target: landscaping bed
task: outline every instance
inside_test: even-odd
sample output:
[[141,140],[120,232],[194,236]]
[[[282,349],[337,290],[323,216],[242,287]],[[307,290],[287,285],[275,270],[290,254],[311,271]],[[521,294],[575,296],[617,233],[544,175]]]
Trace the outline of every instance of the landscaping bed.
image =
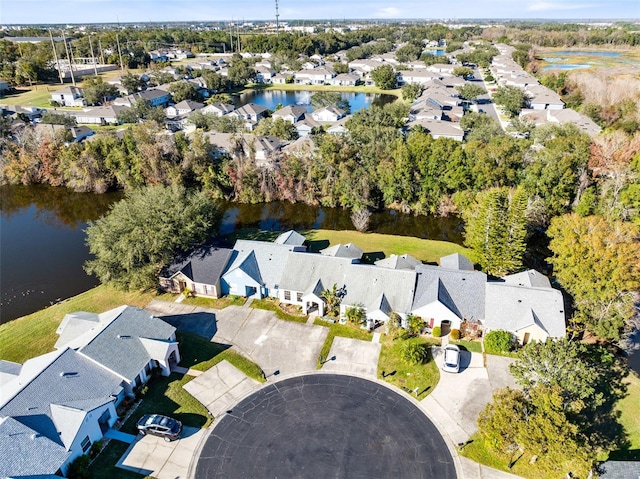
[[296,314],[292,314],[293,311],[297,312],[299,308],[289,305],[280,304],[279,301],[271,298],[265,298],[263,299],[254,299],[251,303],[251,308],[266,310],[274,312],[277,317],[282,320],[303,323],[307,322],[307,316],[300,313]]

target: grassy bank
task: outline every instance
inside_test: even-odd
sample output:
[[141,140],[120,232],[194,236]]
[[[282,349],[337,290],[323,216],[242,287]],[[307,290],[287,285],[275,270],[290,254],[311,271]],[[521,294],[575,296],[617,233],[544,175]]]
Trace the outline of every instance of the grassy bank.
[[263,299],[255,299],[251,302],[250,307],[252,308],[271,311],[281,320],[290,321],[300,323],[306,323],[308,317],[305,315],[290,314],[282,309],[278,301],[270,298],[265,298]]
[[[238,296],[228,296],[221,298],[195,297],[191,296],[183,300],[182,304],[187,304],[206,308],[219,309],[223,309],[229,306],[242,306],[246,302],[246,298]],[[174,295],[175,298],[178,295]]]
[[28,359],[52,351],[57,338],[56,329],[66,313],[81,311],[100,313],[125,304],[139,307],[143,307],[159,295],[154,292],[123,292],[109,286],[102,285],[37,312],[9,322],[0,326],[0,359],[22,363]]

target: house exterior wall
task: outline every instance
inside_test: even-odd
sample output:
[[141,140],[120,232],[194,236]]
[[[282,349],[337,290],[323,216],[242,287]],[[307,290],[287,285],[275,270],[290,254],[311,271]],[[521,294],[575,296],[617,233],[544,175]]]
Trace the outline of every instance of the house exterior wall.
[[78,457],[86,453],[82,449],[81,445],[85,438],[89,437],[91,444],[102,439],[104,437],[99,425],[98,420],[107,409],[111,415],[108,421],[110,428],[114,425],[118,418],[115,407],[115,402],[111,402],[88,413],[81,425],[69,449],[70,454],[67,460],[61,466],[62,473],[66,475],[69,465]]
[[239,269],[237,269],[226,274],[222,278],[221,287],[223,294],[228,294],[246,297],[255,297],[261,299],[264,293],[263,289],[259,283]]
[[312,114],[312,116],[316,121],[331,122],[335,122],[339,120],[340,118],[335,114],[329,111],[325,110],[323,111],[319,111]]
[[[453,329],[460,329],[461,320],[458,316],[440,302],[434,302],[411,311],[414,315],[424,319],[429,327],[441,326],[442,321],[450,321],[450,327]],[[433,324],[431,323],[431,319],[433,319]]]
[[515,331],[515,333],[518,343],[522,345],[524,341],[527,334],[530,336],[527,338],[527,342],[536,341],[545,341],[549,336],[545,331],[536,324],[531,325],[526,327],[519,330]]

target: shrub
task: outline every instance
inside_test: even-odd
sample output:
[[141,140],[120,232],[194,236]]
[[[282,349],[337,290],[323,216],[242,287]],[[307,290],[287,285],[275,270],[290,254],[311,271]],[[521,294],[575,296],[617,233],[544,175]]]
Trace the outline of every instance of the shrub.
[[432,336],[436,338],[437,338],[441,337],[442,331],[440,326],[437,326],[432,329]]
[[450,332],[450,339],[456,341],[460,339],[460,331],[457,329],[452,329]]
[[419,334],[426,324],[422,318],[412,315],[408,315],[407,320],[408,330],[413,334]]
[[103,442],[102,440],[98,440],[92,444],[89,454],[90,457],[93,458],[98,455],[100,451],[101,451],[103,446]]
[[88,470],[90,459],[88,455],[82,455],[75,459],[69,466],[67,473],[67,477],[70,479],[89,479],[90,477]]
[[504,353],[512,350],[514,345],[512,333],[502,330],[494,330],[486,334],[484,340],[485,350],[490,353]]
[[406,343],[401,350],[401,359],[408,364],[414,364],[412,365],[420,364],[424,363],[428,357],[428,350],[425,344],[419,343]]

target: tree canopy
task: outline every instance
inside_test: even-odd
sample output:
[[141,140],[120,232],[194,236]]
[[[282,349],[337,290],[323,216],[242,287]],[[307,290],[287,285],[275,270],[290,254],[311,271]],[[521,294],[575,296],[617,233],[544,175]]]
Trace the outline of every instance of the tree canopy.
[[152,186],[133,190],[122,200],[115,205],[109,213],[97,221],[90,223],[87,229],[87,244],[95,258],[84,263],[87,273],[96,275],[102,283],[110,283],[124,289],[148,289],[157,284],[157,277],[162,267],[172,261],[177,254],[184,252],[202,243],[214,232],[220,218],[219,211],[204,193],[192,193],[183,187]]
[[499,87],[493,95],[493,99],[497,105],[501,105],[508,114],[512,117],[517,117],[526,104],[528,99],[527,93],[523,89],[513,86],[508,85]]
[[382,65],[374,69],[371,73],[371,77],[375,83],[376,86],[384,90],[392,89],[396,87],[396,73],[392,66],[388,65]]

